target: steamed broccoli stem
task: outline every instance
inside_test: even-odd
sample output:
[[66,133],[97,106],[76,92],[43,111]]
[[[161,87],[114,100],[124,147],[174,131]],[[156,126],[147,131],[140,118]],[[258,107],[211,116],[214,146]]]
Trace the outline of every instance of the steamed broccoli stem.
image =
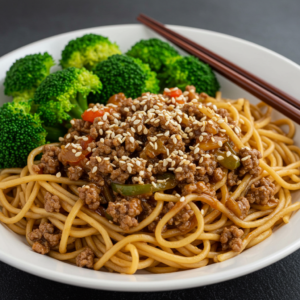
[[62,127],[57,127],[43,126],[44,128],[47,132],[47,141],[53,142],[57,142],[59,141],[59,137],[63,137],[66,134],[67,130],[66,128]]
[[84,111],[81,107],[77,101],[77,97],[71,97],[70,100],[71,104],[73,104],[74,105],[72,109],[67,113],[69,113],[71,117],[79,119],[83,113]]
[[77,97],[77,101],[82,110],[84,111],[88,109],[87,97],[82,97],[84,96],[80,93],[78,93]]

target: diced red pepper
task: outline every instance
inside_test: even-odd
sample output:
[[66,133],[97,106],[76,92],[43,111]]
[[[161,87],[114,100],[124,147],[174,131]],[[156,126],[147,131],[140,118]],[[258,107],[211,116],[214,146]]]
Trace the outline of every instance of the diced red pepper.
[[87,136],[88,140],[84,140],[82,138],[80,141],[80,145],[84,151],[85,150],[86,150],[89,144],[94,140],[91,136],[87,135],[86,138]]
[[108,107],[106,107],[102,109],[99,109],[95,111],[91,109],[92,110],[87,110],[82,114],[82,118],[85,122],[86,121],[93,123],[94,119],[98,117],[102,117],[103,116],[105,112],[112,113],[113,109]]
[[164,91],[164,95],[171,97],[177,98],[178,97],[182,95],[182,91],[178,88],[169,88],[169,89],[168,93],[167,91]]

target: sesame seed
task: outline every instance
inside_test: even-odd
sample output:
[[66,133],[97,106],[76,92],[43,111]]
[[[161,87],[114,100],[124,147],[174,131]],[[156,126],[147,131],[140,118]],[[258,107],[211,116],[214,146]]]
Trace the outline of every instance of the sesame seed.
[[136,111],[136,109],[135,105],[132,105],[131,107],[133,111]]
[[136,161],[136,165],[139,166],[141,166],[141,162],[140,161]]
[[225,158],[222,156],[217,156],[217,160],[223,160]]
[[156,151],[158,147],[156,142],[155,141],[154,148]]
[[235,160],[239,160],[239,157],[235,155],[233,155],[233,156]]
[[177,141],[176,137],[173,137],[173,143],[176,144],[177,144]]
[[135,125],[139,124],[140,122],[140,120],[136,120],[132,123]]
[[183,170],[182,167],[178,167],[175,171],[176,172],[181,172]]
[[168,170],[173,171],[174,171],[174,168],[168,168]]
[[97,156],[96,158],[98,162],[101,162],[102,159],[100,159],[102,158]]
[[180,200],[180,202],[184,202],[185,201],[185,197],[181,197]]
[[144,128],[143,133],[146,135],[148,133],[148,129],[146,128]]
[[68,140],[71,136],[70,132],[69,135],[68,133],[66,137]]
[[224,122],[224,120],[223,119],[219,119],[217,122],[220,124]]
[[218,146],[222,147],[223,146],[222,141],[218,141]]
[[227,151],[226,154],[227,157],[231,156],[232,153],[229,151]]
[[61,177],[61,172],[57,172],[59,173],[56,173],[56,177],[59,178]]
[[104,121],[107,120],[107,114],[106,113],[103,115],[103,119]]
[[204,158],[202,156],[199,161],[199,163],[202,163]]
[[59,137],[59,141],[62,142],[64,141],[64,138],[63,137]]
[[131,143],[134,143],[135,139],[132,137],[129,138],[129,139]]
[[250,156],[252,155],[248,155],[248,156],[242,158],[241,161],[244,161],[252,157]]
[[74,122],[76,121],[72,120],[69,122],[73,125],[76,123]]
[[214,137],[211,137],[212,142],[216,142],[215,141]]
[[73,151],[71,152],[76,153],[76,150],[74,149],[71,150]]
[[158,186],[154,183],[156,182],[152,182],[152,184],[155,188],[156,187]]
[[132,171],[132,170],[131,166],[127,166],[127,170],[130,174]]
[[93,166],[92,173],[95,173],[97,170],[98,169],[96,165],[94,168]]
[[199,148],[195,148],[194,153],[195,154],[196,154],[201,150]]
[[200,136],[199,139],[200,142],[204,141],[203,140],[203,136]]
[[102,159],[106,160],[110,160],[110,158],[108,157],[106,157]]

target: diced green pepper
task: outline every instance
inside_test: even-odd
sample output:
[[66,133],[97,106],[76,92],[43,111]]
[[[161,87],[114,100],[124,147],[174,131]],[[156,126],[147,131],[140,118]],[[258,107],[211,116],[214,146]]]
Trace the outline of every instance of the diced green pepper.
[[223,157],[223,159],[221,160],[217,160],[219,164],[228,169],[233,170],[239,167],[240,165],[240,161],[235,159],[232,154],[231,156],[227,157],[226,152],[218,151],[216,153],[217,158],[219,156]]
[[105,218],[108,220],[112,221],[113,219],[113,217],[105,211]]
[[155,183],[155,186],[151,184],[146,184],[142,185],[138,184],[123,184],[111,183],[111,186],[114,192],[116,192],[124,196],[134,196],[146,194],[151,194],[155,192],[160,191],[171,189],[175,187],[176,187],[177,183],[173,174],[167,173],[160,176],[157,176],[157,179],[160,180],[168,179],[167,181],[163,182],[159,182]]

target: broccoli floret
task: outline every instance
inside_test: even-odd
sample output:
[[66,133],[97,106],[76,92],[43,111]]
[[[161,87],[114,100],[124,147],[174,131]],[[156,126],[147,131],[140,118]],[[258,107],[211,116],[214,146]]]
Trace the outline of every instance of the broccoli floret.
[[98,77],[91,72],[85,69],[86,68],[79,69],[72,67],[51,74],[43,81],[36,91],[34,97],[34,102],[37,107],[37,112],[40,116],[46,127],[57,127],[64,122],[68,121],[72,118],[81,118],[82,113],[88,108],[87,99],[88,94],[91,93],[100,92],[102,85]]
[[135,44],[125,55],[140,59],[144,63],[148,64],[152,70],[158,73],[158,74],[162,71],[165,66],[169,64],[171,58],[180,56],[176,49],[171,46],[167,43],[155,38],[146,40],[142,40]]
[[90,71],[97,63],[107,59],[110,56],[116,54],[121,54],[119,47],[116,43],[112,43],[108,38],[100,35],[92,34],[87,34],[83,36],[70,41],[66,46],[62,52],[62,58],[60,61],[60,65],[64,68],[73,67],[80,68],[84,67]]
[[43,54],[38,54],[28,55],[20,59],[16,60],[7,72],[6,77],[4,83],[5,88],[4,92],[6,95],[14,97],[14,101],[25,101],[32,98],[36,89],[50,72],[50,68],[55,65],[53,58],[46,52]]
[[97,64],[93,71],[100,79],[103,84],[103,89],[101,94],[97,93],[88,97],[91,102],[99,102],[105,104],[112,95],[122,92],[128,97],[137,98],[143,93],[148,91],[154,93],[158,92],[159,81],[156,77],[156,73],[151,71],[148,65],[143,64],[141,61],[122,55],[113,55],[106,60]]
[[30,114],[31,106],[30,100],[27,102],[19,102],[5,103],[0,109],[0,168],[22,167],[27,164],[27,156],[32,150],[46,143],[45,138],[47,134],[45,129],[42,126],[42,122],[37,114]]
[[188,56],[178,59],[174,59],[172,63],[166,68],[163,74],[164,81],[165,87],[177,87],[184,90],[187,85],[194,85],[199,93],[204,92],[211,96],[215,96],[215,93],[221,88],[210,66],[200,61],[196,58],[192,56]]

